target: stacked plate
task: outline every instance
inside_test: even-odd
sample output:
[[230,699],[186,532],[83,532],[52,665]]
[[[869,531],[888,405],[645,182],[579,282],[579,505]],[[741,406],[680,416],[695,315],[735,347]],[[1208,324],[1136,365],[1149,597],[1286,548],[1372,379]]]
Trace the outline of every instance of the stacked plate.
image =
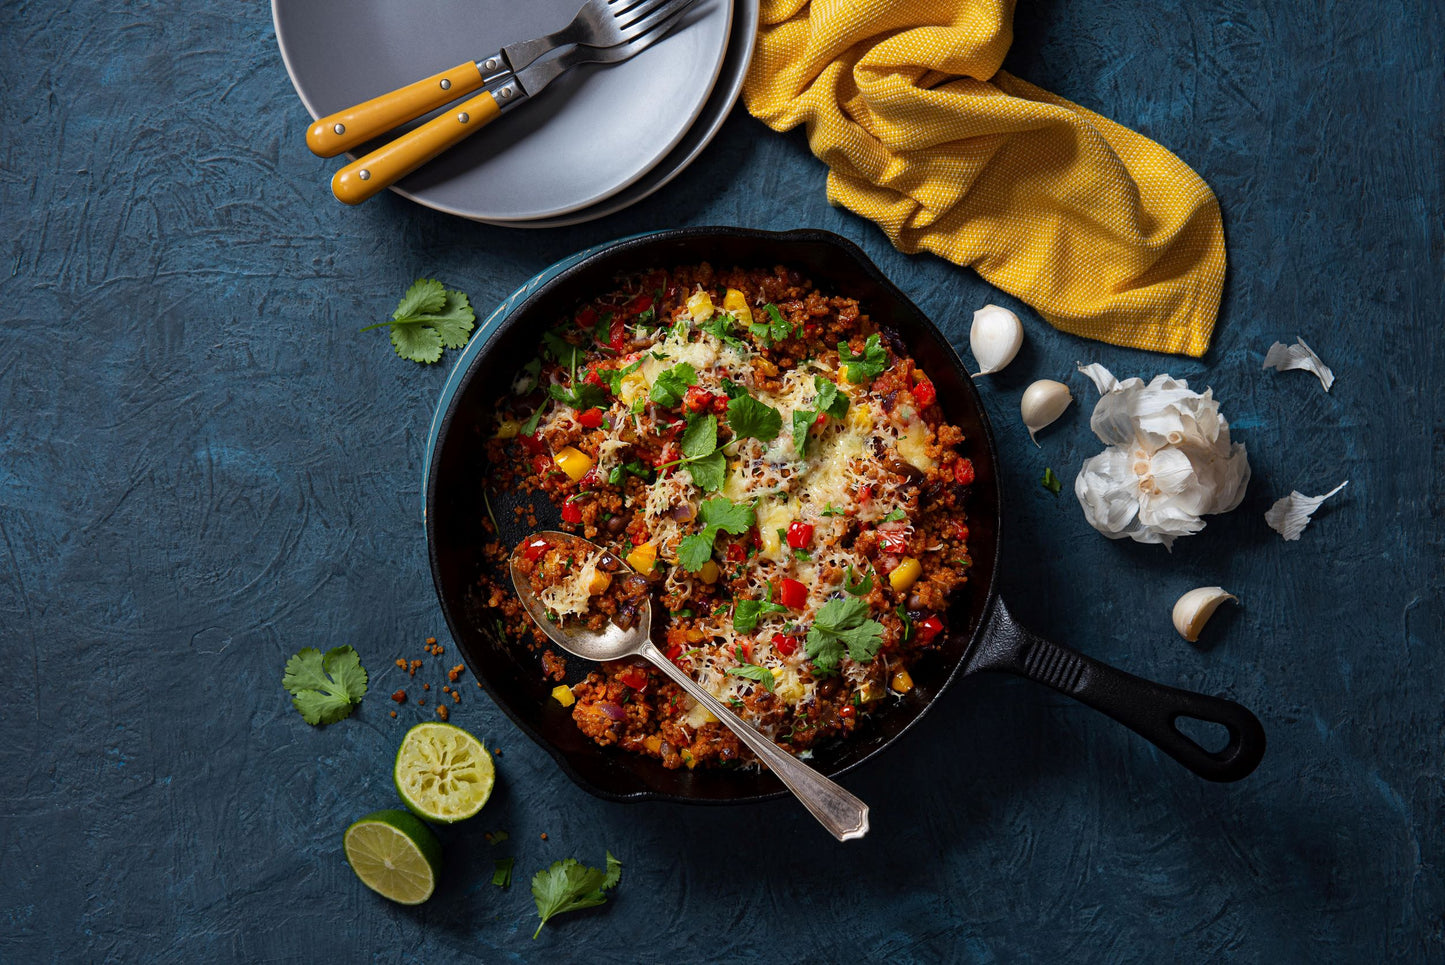
[[[760,0],[700,0],[666,38],[630,60],[611,66],[585,65],[564,74],[537,97],[399,182],[392,190],[427,207],[479,221],[518,227],[552,227],[573,224],[612,214],[659,190],[701,153],[719,129],[738,96],[753,51]],[[273,18],[281,53],[294,87],[313,118],[329,114],[462,62],[488,56],[507,44],[545,35],[570,22],[581,0],[321,0],[272,0]]]

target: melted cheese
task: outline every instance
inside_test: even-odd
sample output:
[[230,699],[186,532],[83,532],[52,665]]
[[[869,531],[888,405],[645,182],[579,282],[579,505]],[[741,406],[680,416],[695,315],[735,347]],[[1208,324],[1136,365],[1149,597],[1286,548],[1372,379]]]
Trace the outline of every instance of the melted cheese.
[[544,588],[538,595],[540,602],[549,610],[561,617],[586,614],[590,606],[591,597],[589,587],[597,569],[597,564],[603,553],[599,551],[591,556],[584,564],[568,575],[566,579],[554,585]]

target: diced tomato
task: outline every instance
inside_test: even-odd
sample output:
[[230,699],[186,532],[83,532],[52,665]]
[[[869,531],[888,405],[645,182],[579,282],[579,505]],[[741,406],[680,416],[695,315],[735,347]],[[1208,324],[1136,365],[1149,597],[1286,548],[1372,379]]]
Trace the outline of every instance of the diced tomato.
[[926,407],[932,405],[936,400],[936,391],[931,381],[925,379],[920,381],[912,388],[912,393],[918,405]]
[[858,502],[863,505],[867,504],[871,501],[873,493],[872,485],[868,484],[861,487],[858,494]]
[[914,623],[914,638],[921,643],[928,643],[944,630],[944,624],[938,616],[933,615],[924,620]]
[[626,323],[622,315],[616,313],[611,322],[609,332],[609,348],[620,351],[626,343]]
[[856,708],[851,704],[845,704],[839,711],[839,716],[843,718],[853,718],[856,714]]
[[806,549],[811,543],[814,532],[814,525],[794,520],[789,526],[786,533],[787,544],[794,549]]
[[584,378],[585,383],[600,387],[606,387],[606,383],[602,379],[597,369],[589,369]]
[[647,674],[640,668],[634,667],[630,667],[619,675],[618,678],[623,684],[632,689],[642,691],[647,685]]
[[595,467],[587,471],[579,482],[579,485],[582,490],[590,489],[596,486],[601,480],[601,476]]
[[575,321],[579,328],[591,329],[595,326],[598,320],[598,315],[595,309],[588,305],[576,314]]
[[879,527],[878,532],[879,545],[884,552],[899,555],[906,555],[908,551],[908,538],[904,531],[890,528],[886,529]]
[[686,410],[697,413],[705,411],[711,408],[715,398],[713,393],[694,385],[688,388],[684,396],[683,405]]
[[807,588],[801,582],[785,577],[781,582],[779,592],[780,602],[789,609],[800,610],[805,606],[807,598]]
[[960,485],[970,485],[975,479],[975,470],[973,464],[969,458],[962,458],[955,463],[954,472],[956,482]]
[[956,522],[954,528],[954,534],[956,538],[962,541],[967,541],[970,534],[969,526],[963,522]]
[[679,643],[675,643],[668,647],[664,654],[669,661],[676,661],[683,651],[683,646]]
[[743,656],[745,662],[751,663],[753,658],[753,643],[750,641],[744,641],[741,645]]
[[725,559],[729,562],[741,562],[745,560],[746,554],[744,547],[741,543],[733,542],[728,545],[725,554]]
[[794,638],[781,633],[775,633],[772,638],[772,642],[775,648],[782,654],[786,656],[790,655],[796,651],[797,647],[797,643]]
[[583,520],[582,514],[580,508],[575,501],[569,500],[564,503],[561,512],[561,517],[563,521],[569,524],[580,524]]
[[546,539],[542,538],[534,538],[526,543],[524,550],[524,557],[529,561],[534,561],[546,552],[550,545]]
[[633,315],[639,314],[654,306],[654,301],[652,295],[648,293],[643,292],[634,297],[625,308],[626,312]]
[[594,429],[601,427],[604,415],[603,410],[596,408],[592,408],[581,412],[577,417],[578,421],[583,427]]
[[534,455],[547,452],[547,446],[544,440],[538,435],[534,433],[530,435],[519,435],[518,438],[525,451],[529,454]]
[[555,463],[553,459],[550,455],[542,454],[532,457],[532,465],[534,473],[541,476],[545,476],[555,468]]

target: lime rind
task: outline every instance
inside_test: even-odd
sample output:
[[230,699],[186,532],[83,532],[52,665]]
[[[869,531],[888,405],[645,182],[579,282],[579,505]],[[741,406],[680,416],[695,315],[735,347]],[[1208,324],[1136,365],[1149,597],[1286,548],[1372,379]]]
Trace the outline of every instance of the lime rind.
[[452,823],[470,818],[480,811],[489,798],[494,785],[495,773],[492,759],[482,742],[459,726],[439,722],[425,722],[413,726],[406,734],[397,754],[393,775],[397,791],[404,804],[417,816],[439,823]]
[[343,850],[349,863],[363,884],[384,897],[400,904],[415,905],[425,901],[434,893],[441,866],[441,845],[432,830],[410,812],[398,809],[387,809],[367,815],[348,826],[343,839]]

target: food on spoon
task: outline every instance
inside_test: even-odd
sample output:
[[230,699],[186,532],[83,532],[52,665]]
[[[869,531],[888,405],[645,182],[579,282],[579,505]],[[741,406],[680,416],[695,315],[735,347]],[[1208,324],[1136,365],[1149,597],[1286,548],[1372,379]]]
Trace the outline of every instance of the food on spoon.
[[648,577],[635,572],[628,572],[614,553],[585,542],[549,534],[538,534],[527,538],[514,554],[516,571],[528,580],[532,592],[548,611],[548,618],[564,626],[580,626],[593,631],[601,630],[609,621],[627,631],[638,623],[642,607],[650,605]]
[[[894,337],[875,326],[856,299],[817,291],[791,269],[715,271],[706,264],[629,277],[542,336],[542,352],[497,406],[497,430],[487,443],[492,487],[547,497],[560,511],[561,528],[601,544],[607,555],[539,546],[526,577],[559,621],[613,619],[627,585],[662,605],[655,635],[668,658],[773,740],[796,753],[853,733],[878,707],[913,691],[912,665],[947,637],[949,603],[971,566],[964,499],[975,474],[960,429],[945,422],[934,385]],[[661,673],[638,658],[602,664],[557,698],[594,741],[659,758],[668,768],[747,762],[751,758],[735,736]],[[484,576],[484,600],[501,615],[504,632],[548,646],[508,587],[493,575]],[[547,649],[542,660],[558,683],[565,679],[564,659]],[[512,548],[494,541],[486,548],[500,575]],[[635,583],[608,565],[619,559],[638,574]]]

